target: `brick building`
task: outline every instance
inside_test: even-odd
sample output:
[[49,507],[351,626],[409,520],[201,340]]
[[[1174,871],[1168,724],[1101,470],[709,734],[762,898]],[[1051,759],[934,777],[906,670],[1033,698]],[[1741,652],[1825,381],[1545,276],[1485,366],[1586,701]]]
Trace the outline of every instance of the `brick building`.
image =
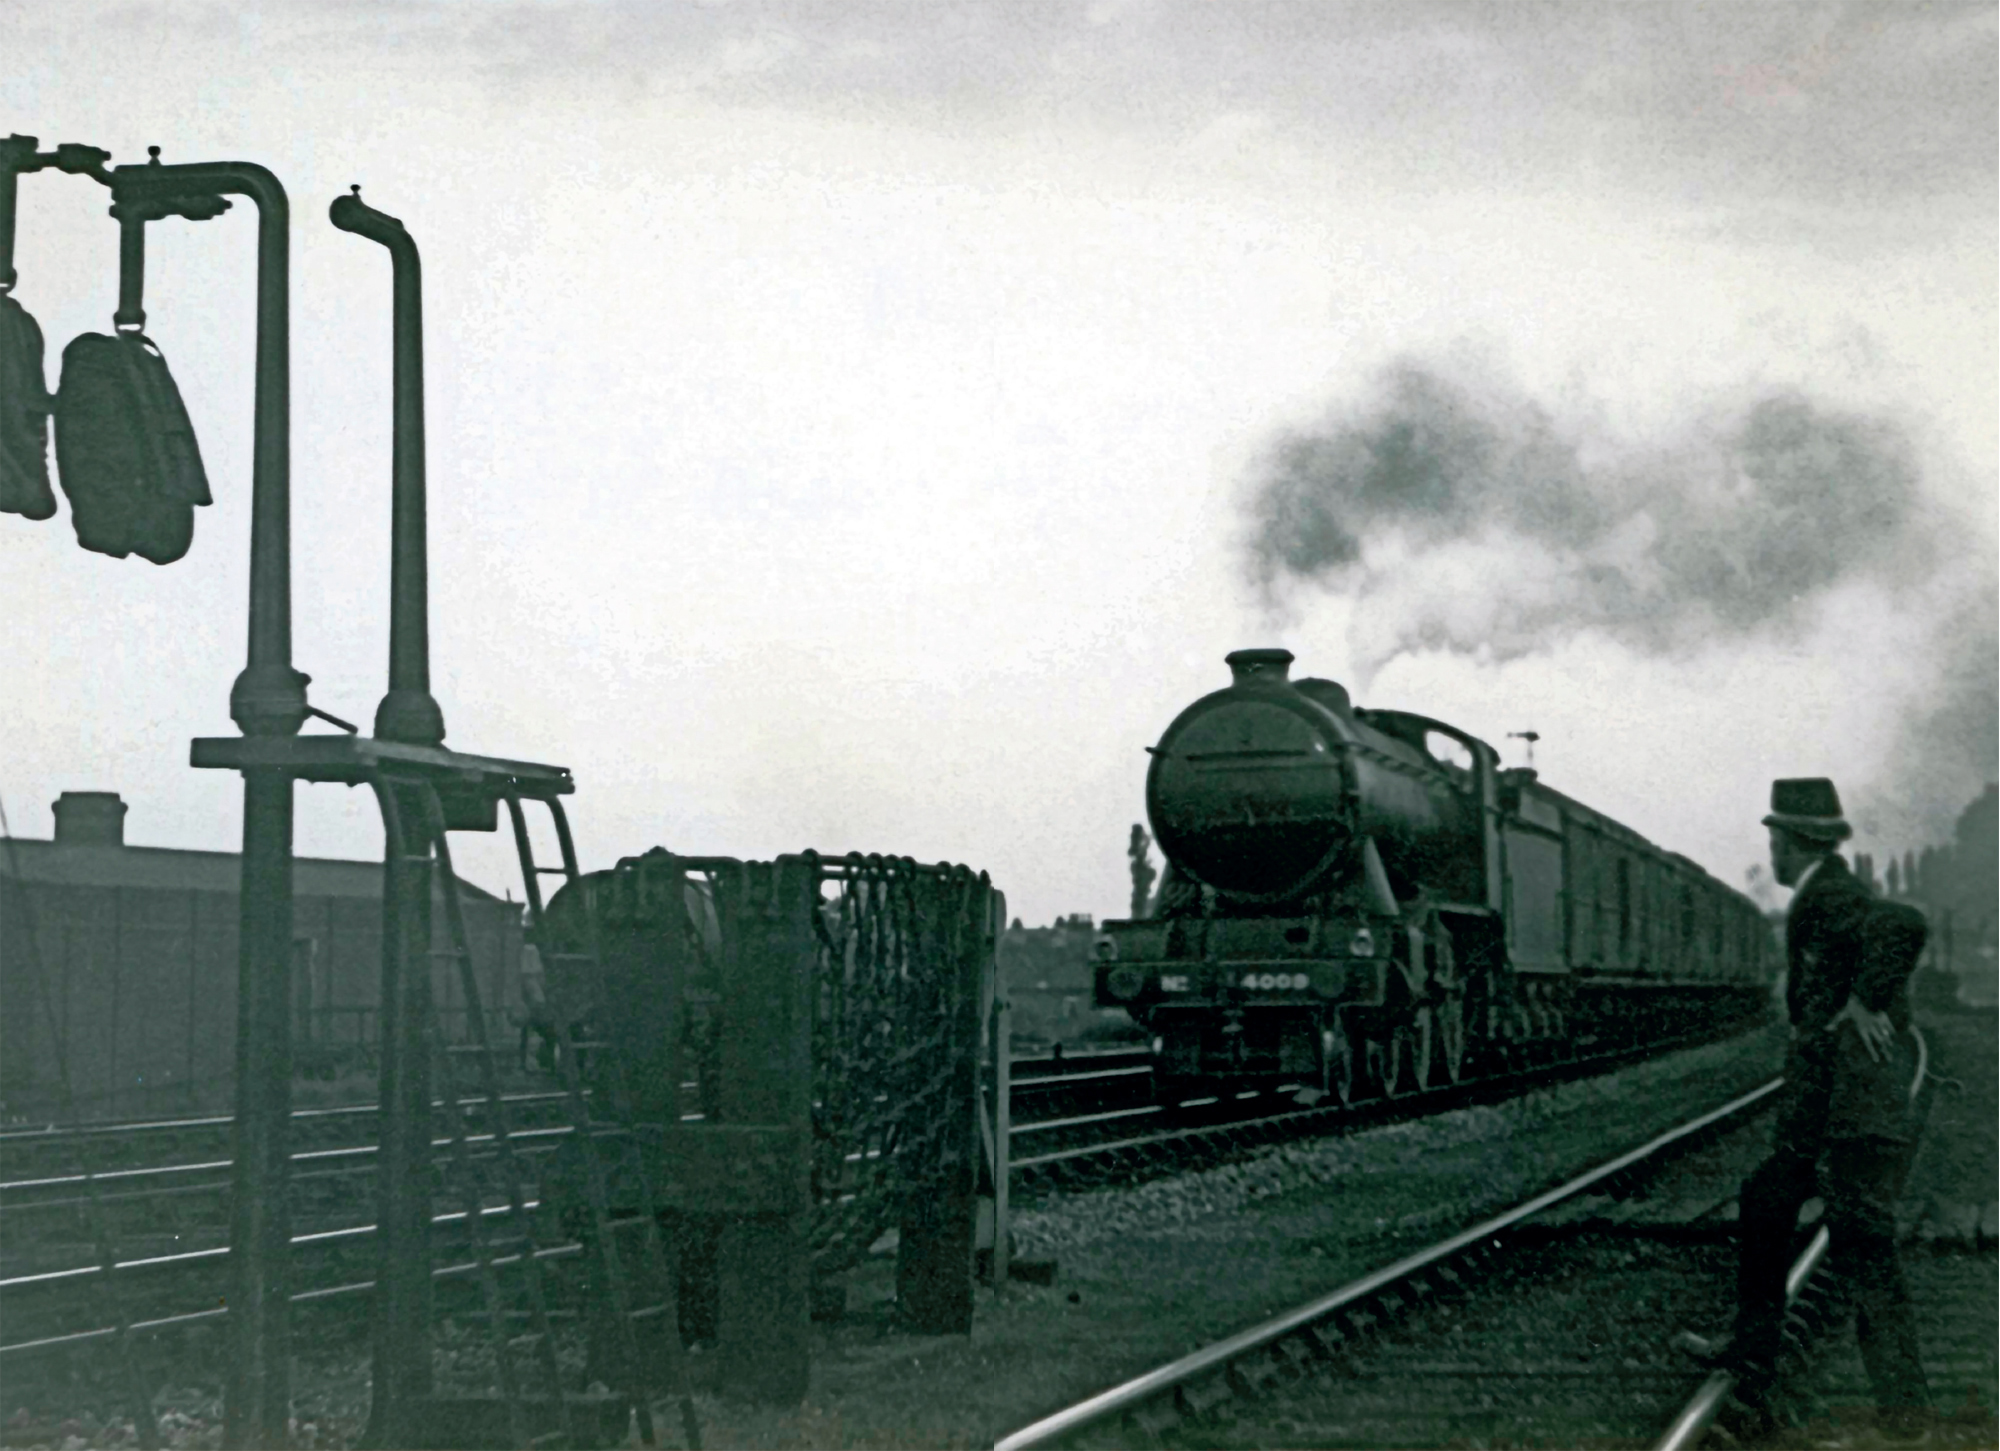
[[[125,802],[109,792],[65,792],[56,804],[54,840],[14,839],[0,846],[0,1116],[120,1117],[227,1107],[233,1086],[237,998],[240,859],[236,853],[135,846],[124,841]],[[382,864],[301,857],[294,860],[294,1060],[301,1074],[326,1076],[372,1066],[380,976]],[[521,908],[460,880],[471,950],[490,1024],[503,1035],[518,1004]],[[433,983],[446,1036],[463,1037],[468,1026],[456,972],[440,965]],[[436,946],[446,945],[442,905],[433,910]]]

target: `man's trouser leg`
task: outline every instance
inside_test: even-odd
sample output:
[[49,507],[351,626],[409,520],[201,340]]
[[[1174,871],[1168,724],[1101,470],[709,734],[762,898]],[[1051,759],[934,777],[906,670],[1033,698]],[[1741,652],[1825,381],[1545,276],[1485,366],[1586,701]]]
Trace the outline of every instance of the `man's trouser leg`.
[[1833,1261],[1851,1284],[1859,1346],[1878,1408],[1886,1412],[1913,1412],[1929,1406],[1928,1389],[1920,1358],[1915,1313],[1896,1247],[1896,1206],[1911,1146],[1891,1140],[1866,1137],[1833,1141],[1827,1155],[1825,1186]]
[[1816,1191],[1815,1159],[1781,1142],[1772,1154],[1745,1180],[1739,1194],[1738,1306],[1732,1347],[1746,1366],[1767,1373],[1776,1363],[1780,1351],[1785,1307],[1785,1282],[1791,1262],[1797,1217],[1802,1206]]
[[1738,1313],[1732,1341],[1738,1358],[1767,1371],[1775,1368],[1782,1345],[1786,1277],[1792,1262],[1797,1216],[1804,1203],[1818,1192],[1816,1165],[1824,1146],[1829,1078],[1822,1055],[1811,1051],[1808,1043],[1795,1039],[1786,1057],[1786,1083],[1773,1127],[1772,1153],[1744,1182],[1739,1194]]

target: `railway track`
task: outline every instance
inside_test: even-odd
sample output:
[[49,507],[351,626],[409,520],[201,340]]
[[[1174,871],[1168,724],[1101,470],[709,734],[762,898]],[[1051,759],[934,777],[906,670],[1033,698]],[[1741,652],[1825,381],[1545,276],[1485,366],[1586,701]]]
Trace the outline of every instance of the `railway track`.
[[[0,1207],[11,1216],[41,1208],[75,1209],[86,1186],[115,1201],[227,1189],[232,1116],[205,1115],[180,1118],[0,1130]],[[1145,1051],[1136,1050],[1015,1061],[1012,1114],[1024,1122],[1118,1105],[1147,1094],[1151,1075]],[[312,1175],[372,1168],[378,1117],[377,1104],[294,1110],[292,1120],[294,1174]],[[543,1138],[568,1124],[567,1099],[558,1091],[529,1091],[502,1095],[514,1137]],[[474,1146],[492,1141],[481,1127],[488,1106],[482,1096],[458,1099]],[[447,1105],[438,1099],[432,1109],[441,1114]],[[687,1112],[683,1118],[699,1121],[700,1112]]]
[[[211,1302],[228,1255],[231,1118],[208,1116],[8,1131],[0,1136],[0,1209],[7,1229],[0,1247],[0,1297],[9,1311],[1,1357],[102,1338],[103,1301],[106,1270],[92,1224],[117,1248],[112,1267],[119,1316],[148,1329],[201,1322],[221,1312],[188,1310],[191,1304]],[[294,1134],[305,1142],[291,1154],[296,1282],[312,1287],[293,1298],[308,1304],[360,1294],[372,1287],[373,1253],[372,1186],[376,1157],[374,1104],[295,1111]],[[1016,1060],[1015,1110],[1027,1119],[1145,1094],[1149,1080],[1145,1053],[1131,1051]],[[571,1131],[566,1101],[559,1093],[529,1092],[505,1096],[515,1151],[530,1162],[555,1150]],[[473,1272],[471,1237],[463,1212],[433,1216],[442,1280]],[[484,1101],[460,1099],[474,1155],[489,1150],[495,1140],[483,1127]],[[451,1139],[439,1135],[432,1143],[441,1166],[450,1152]],[[551,1246],[558,1258],[575,1254],[573,1244]]]
[[[1836,1263],[1827,1263],[1817,1204],[1807,1206],[1791,1277],[1790,1357],[1772,1405],[1758,1410],[1732,1401],[1729,1377],[1703,1375],[1669,1349],[1674,1332],[1689,1325],[1726,1325],[1733,1308],[1734,1254],[1731,1219],[1741,1174],[1765,1149],[1760,1112],[1771,1104],[1775,1081],[1707,1112],[1584,1174],[1273,1319],[1051,1415],[997,1442],[1006,1451],[1041,1445],[1157,1445],[1162,1437],[1205,1446],[1569,1444],[1656,1445],[1663,1451],[1806,1435],[1799,1444],[1876,1444],[1867,1380],[1846,1325],[1850,1309]],[[1996,1309],[1991,1291],[1994,1260],[1990,1225],[1930,1252],[1910,1250],[1905,1265],[1924,1316],[1925,1362],[1945,1416],[1927,1444],[1955,1448],[1993,1445]],[[1719,1422],[1721,1440],[1702,1439]]]
[[[1701,1039],[1693,1034],[1674,1042],[1550,1061],[1526,1072],[1422,1091],[1301,1109],[1291,1085],[1160,1105],[1150,1100],[1151,1072],[1145,1050],[1017,1059],[1012,1066],[1010,1169],[1024,1190],[1175,1168],[1259,1144],[1358,1128],[1508,1096],[1528,1085],[1564,1081]],[[0,1251],[0,1295],[20,1276],[55,1269],[86,1246],[61,1234],[98,1212],[117,1243],[154,1254],[226,1233],[230,1172],[228,1115],[0,1132],[0,1210],[10,1227]],[[295,1110],[292,1190],[295,1221],[313,1233],[346,1228],[365,1207],[375,1158],[375,1105]],[[567,1132],[565,1100],[554,1092],[520,1092],[504,1096],[515,1142],[531,1157],[553,1150]],[[483,1099],[463,1098],[468,1142],[476,1154],[491,1144]],[[451,1141],[439,1135],[433,1142],[441,1163]]]
[[1173,1105],[1141,1103],[1094,1113],[1044,1118],[1014,1125],[1010,1134],[1010,1169],[1024,1192],[1186,1167],[1258,1145],[1361,1129],[1507,1098],[1527,1090],[1586,1076],[1740,1032],[1742,1025],[1729,1025],[1635,1047],[1623,1047],[1548,1059],[1514,1072],[1415,1091],[1302,1106],[1296,1086],[1190,1098]]
[[[104,1315],[77,1292],[101,1299],[106,1271],[95,1242],[79,1233],[95,1214],[118,1251],[112,1269],[121,1314],[150,1330],[214,1317],[187,1309],[211,1293],[227,1258],[229,1159],[198,1152],[227,1140],[228,1118],[213,1117],[0,1136],[0,1164],[15,1163],[24,1147],[44,1156],[42,1167],[88,1155],[130,1166],[6,1179],[0,1187],[9,1233],[0,1250],[0,1292],[14,1327],[0,1346],[0,1359],[99,1337]],[[1526,1088],[1592,1074],[1681,1045],[1680,1041],[1544,1063],[1525,1073],[1335,1106],[1298,1107],[1294,1091],[1272,1089],[1166,1105],[1140,1102],[1151,1090],[1144,1051],[1015,1060],[1010,1138],[1011,1180],[1025,1191],[1186,1169],[1275,1142],[1359,1129],[1515,1095]],[[372,1105],[336,1110],[305,1110],[294,1116],[316,1143],[293,1153],[295,1282],[310,1286],[294,1298],[310,1303],[362,1293],[373,1285],[372,1208],[373,1144],[353,1142],[373,1125]],[[518,1094],[508,1100],[516,1141],[529,1158],[553,1151],[569,1131],[557,1094]],[[443,1279],[472,1272],[471,1238],[462,1212],[434,1215]],[[178,1164],[132,1164],[132,1142],[175,1146],[194,1156]],[[493,1141],[478,1127],[479,1101],[462,1100],[474,1152]],[[450,1140],[433,1140],[441,1163]]]
[[[1745,1128],[1757,1112],[1770,1106],[1781,1081],[1774,1079],[1566,1182],[1298,1307],[1036,1421],[997,1442],[998,1451],[1013,1451],[1080,1440],[1121,1444],[1135,1433],[1148,1439],[1198,1423],[1203,1444],[1256,1445],[1338,1442],[1378,1445],[1385,1428],[1399,1444],[1438,1444],[1495,1433],[1506,1415],[1493,1403],[1512,1385],[1564,1386],[1598,1397],[1606,1368],[1559,1346],[1529,1345],[1507,1315],[1520,1307],[1522,1285],[1545,1278],[1547,1262],[1516,1264],[1516,1231],[1539,1215],[1593,1193],[1623,1197],[1672,1162]],[[1452,1422],[1449,1386],[1454,1385],[1471,1401],[1460,1418],[1430,1437],[1407,1423],[1412,1387],[1420,1387],[1430,1415]],[[1598,1303],[1605,1303],[1598,1267],[1579,1265],[1578,1282],[1595,1286]],[[1393,1405],[1355,1405],[1355,1397],[1382,1396],[1387,1387]],[[1371,1412],[1393,1418],[1369,1436]],[[1543,1243],[1542,1252],[1560,1259],[1571,1250]],[[1661,1369],[1640,1364],[1637,1374],[1660,1379]],[[1675,1404],[1670,1371],[1666,1386],[1653,1386]],[[1591,1325],[1577,1323],[1578,1335],[1589,1345]],[[1631,1303],[1619,1295],[1608,1306],[1615,1313]],[[1546,1425],[1547,1406],[1527,1408]]]
[[[1726,1371],[1715,1371],[1690,1394],[1654,1442],[1655,1451],[1687,1451],[1705,1444],[1725,1446],[1781,1439],[1824,1445],[1864,1444],[1882,1432],[1872,1408],[1872,1390],[1848,1325],[1853,1311],[1824,1227],[1816,1230],[1788,1271],[1787,1351],[1771,1394],[1753,1407],[1732,1400],[1736,1379]],[[1923,1443],[1936,1447],[1981,1448],[1996,1445],[1994,1403],[1973,1388],[1994,1386],[2000,1367],[1996,1343],[2000,1314],[1993,1295],[1995,1260],[1990,1237],[1973,1258],[1960,1253],[1905,1254],[1905,1267],[1915,1301],[1923,1307],[1921,1334],[1926,1372],[1937,1400],[1935,1422],[1923,1436]],[[1903,1445],[1912,1442],[1912,1428],[1899,1432]],[[1711,1425],[1721,1428],[1721,1438],[1707,1438]]]
[[[88,1172],[102,1176],[183,1161],[226,1160],[234,1119],[226,1113],[144,1119],[0,1128],[0,1187]],[[1150,1075],[1147,1052],[1134,1049],[1050,1057],[1017,1058],[1011,1066],[1018,1103],[1026,1109],[1045,1103],[1066,1109],[1070,1098],[1142,1091]],[[294,1109],[291,1118],[293,1141],[299,1153],[372,1144],[379,1106],[370,1103]],[[504,1093],[508,1115],[530,1127],[541,1121],[557,1122],[566,1111],[564,1094],[556,1089]],[[459,1098],[461,1110],[476,1119],[486,1107],[483,1096]],[[443,1100],[434,1100],[433,1110],[443,1110]]]

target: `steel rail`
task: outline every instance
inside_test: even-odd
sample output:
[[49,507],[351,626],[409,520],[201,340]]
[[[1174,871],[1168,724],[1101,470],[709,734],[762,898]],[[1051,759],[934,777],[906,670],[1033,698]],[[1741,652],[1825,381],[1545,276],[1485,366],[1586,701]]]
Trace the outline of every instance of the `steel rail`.
[[[23,1147],[33,1148],[67,1139],[88,1137],[109,1138],[163,1131],[229,1128],[235,1122],[233,1114],[214,1114],[181,1119],[137,1120],[113,1120],[0,1130],[0,1149]],[[291,1114],[294,1123],[319,1118],[356,1117],[379,1113],[379,1104],[373,1102],[294,1109]],[[503,1095],[503,1104],[516,1104],[562,1101],[561,1092],[537,1090]],[[485,1097],[471,1096],[454,1100],[460,1109],[487,1107]],[[443,1111],[453,1106],[442,1099],[432,1100],[432,1110]]]
[[[113,1138],[152,1132],[229,1128],[234,1122],[233,1114],[221,1113],[174,1119],[105,1120],[0,1129],[0,1149],[29,1148],[77,1137]],[[1150,1066],[1140,1065],[1116,1069],[1093,1069],[1075,1075],[1031,1073],[1024,1081],[1037,1088],[1098,1078],[1151,1073]],[[292,1109],[294,1123],[321,1118],[358,1117],[379,1113],[380,1103],[368,1102]],[[1044,1055],[1016,1056],[1010,1060],[1014,1071],[1085,1061],[1100,1057],[1128,1057],[1140,1055],[1144,1050],[1108,1050],[1092,1053],[1077,1053],[1056,1061]],[[503,1104],[561,1103],[567,1098],[561,1090],[527,1090],[502,1095]],[[456,1098],[455,1105],[462,1109],[484,1109],[489,1101],[482,1095]],[[440,1112],[451,1106],[442,1098],[432,1100],[432,1109]],[[682,1083],[684,1089],[697,1088],[696,1082]]]
[[1629,1168],[1669,1146],[1760,1103],[1776,1092],[1785,1080],[1779,1077],[1517,1206],[1298,1307],[1050,1415],[995,1442],[995,1451],[1020,1451],[1047,1444],[1081,1428],[1130,1409],[1199,1376],[1259,1350],[1350,1305],[1367,1298]]
[[[1737,1377],[1730,1371],[1718,1370],[1713,1372],[1682,1409],[1655,1447],[1653,1451],[1685,1451],[1696,1444],[1737,1384]],[[1824,1258],[1830,1243],[1829,1231],[1822,1225],[1789,1270],[1786,1283],[1787,1306],[1794,1301]]]
[[[227,1244],[114,1262],[110,1268],[115,1272],[185,1265],[227,1258],[231,1247]],[[85,1278],[106,1273],[102,1264],[88,1264],[0,1279],[0,1292]],[[364,1238],[377,1232],[377,1224],[369,1223],[290,1235],[288,1242],[292,1247],[307,1247]],[[463,1210],[431,1215],[430,1224],[433,1229],[466,1222],[469,1214]],[[481,1219],[513,1214],[510,1206],[486,1206],[481,1209]],[[526,1201],[523,1211],[531,1213],[541,1207],[540,1199]],[[11,1353],[21,1347],[0,1345],[0,1355]]]
[[1151,1104],[1104,1111],[1100,1113],[1032,1121],[1028,1123],[1017,1123],[1010,1126],[1010,1138],[1021,1138],[1030,1134],[1118,1121],[1129,1118],[1156,1115],[1164,1111],[1162,1105]]
[[[90,1181],[138,1180],[158,1176],[229,1171],[234,1161],[226,1158],[165,1165],[155,1165],[0,1181],[0,1194],[83,1184]],[[190,1120],[80,1126],[74,1129],[17,1131],[15,1143],[35,1147],[56,1143],[69,1134],[111,1137],[159,1130],[225,1128],[233,1121],[228,1115]],[[1058,1089],[1088,1080],[1148,1074],[1151,1068],[1132,1067],[1072,1075],[1055,1075],[1016,1082],[1015,1091]],[[1160,1106],[1149,1105],[1099,1114],[1038,1121],[1014,1126],[1015,1133],[1081,1125],[1130,1115],[1160,1112]],[[377,1155],[376,1144],[293,1151],[288,1158],[296,1165]],[[294,1120],[312,1115],[362,1115],[377,1112],[377,1104],[295,1111]],[[518,1129],[510,1135],[511,1142],[570,1133],[566,1125]],[[505,1096],[508,1104],[558,1102],[560,1094],[525,1093]],[[497,1142],[492,1132],[468,1135],[467,1143],[476,1146]],[[486,1099],[459,1099],[460,1107],[484,1108]],[[433,1148],[450,1148],[451,1138],[434,1138]],[[683,1121],[701,1121],[703,1114],[682,1114]],[[7,1135],[0,1134],[0,1147],[7,1146]],[[444,1110],[444,1101],[436,1101],[434,1108]]]
[[[1298,1124],[1309,1111],[1290,1110],[1273,1113],[1252,1113],[1202,1124],[1189,1124],[1155,1134],[1091,1143],[1029,1156],[1010,1157],[1010,1170],[1021,1171],[1098,1156],[1107,1158],[1118,1153],[1211,1138],[1225,1138],[1234,1133],[1265,1132]],[[1072,1126],[1109,1121],[1148,1110],[1129,1110],[1065,1121]]]
[[1014,1081],[1011,1086],[1015,1092],[1063,1088],[1096,1081],[1152,1075],[1151,1065],[1140,1064],[1118,1068],[1098,1069],[1066,1074],[1052,1073],[1028,1077]]
[[[65,1348],[117,1336],[116,1327],[102,1327],[0,1347],[0,1357]],[[222,1306],[135,1322],[125,1328],[131,1333],[148,1333],[164,1329],[175,1329],[228,1317],[228,1307]],[[295,1292],[287,1297],[295,1305],[372,1292],[376,1283],[371,1279],[330,1286],[315,1287]],[[572,1258],[583,1253],[582,1244],[573,1242],[536,1248],[532,1255],[537,1261]],[[479,1263],[469,1261],[435,1268],[430,1272],[433,1280],[460,1278],[479,1273]],[[493,1256],[491,1263],[496,1266],[518,1264],[523,1258],[517,1251]]]
[[[180,1164],[160,1165],[0,1182],[0,1194],[33,1189],[55,1188],[94,1181],[99,1183],[188,1173],[225,1171],[231,1168],[234,1160],[222,1159]],[[287,1156],[293,1165],[310,1165],[343,1159],[365,1159],[380,1153],[378,1145],[369,1144],[296,1151]],[[509,1142],[562,1137],[574,1131],[568,1124],[519,1129],[509,1135]],[[498,1143],[496,1133],[466,1135],[466,1142],[473,1147]],[[453,1142],[449,1137],[432,1139],[433,1149],[449,1149]],[[50,1200],[20,1207],[44,1207]]]
[[[233,1165],[231,1159],[211,1159],[187,1163],[110,1169],[88,1174],[67,1174],[28,1179],[0,1181],[0,1195],[35,1190],[49,1190],[95,1182],[152,1180],[174,1175],[227,1172]],[[1161,1105],[1145,1105],[1101,1113],[1017,1124],[1009,1130],[1014,1135],[1081,1126],[1162,1112]],[[378,1154],[378,1146],[370,1144],[295,1151],[288,1156],[293,1165],[310,1166],[344,1160],[367,1160]],[[556,1125],[514,1130],[509,1142],[562,1137],[572,1132],[570,1125]],[[475,1147],[497,1143],[497,1136],[491,1133],[467,1135],[467,1143]],[[72,1201],[39,1201],[21,1208],[59,1206]],[[450,1148],[451,1138],[433,1139],[433,1149]],[[683,1114],[682,1121],[701,1121],[701,1114]]]

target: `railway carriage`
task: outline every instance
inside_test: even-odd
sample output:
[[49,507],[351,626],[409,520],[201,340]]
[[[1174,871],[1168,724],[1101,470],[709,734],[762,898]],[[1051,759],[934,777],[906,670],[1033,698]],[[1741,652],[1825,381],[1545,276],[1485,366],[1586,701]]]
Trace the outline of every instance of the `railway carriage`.
[[1094,942],[1096,1003],[1124,1009],[1151,1034],[1159,1092],[1168,1100],[1250,1084],[1296,1083],[1309,1098],[1402,1093],[1588,1049],[1663,1041],[1768,1011],[1778,963],[1771,933],[1757,906],[1689,861],[1542,783],[1533,769],[1502,769],[1490,745],[1446,723],[1407,712],[1359,708],[1335,681],[1289,678],[1290,651],[1260,648],[1231,653],[1232,684],[1189,705],[1151,749],[1146,807],[1168,864],[1148,918],[1106,922]]

